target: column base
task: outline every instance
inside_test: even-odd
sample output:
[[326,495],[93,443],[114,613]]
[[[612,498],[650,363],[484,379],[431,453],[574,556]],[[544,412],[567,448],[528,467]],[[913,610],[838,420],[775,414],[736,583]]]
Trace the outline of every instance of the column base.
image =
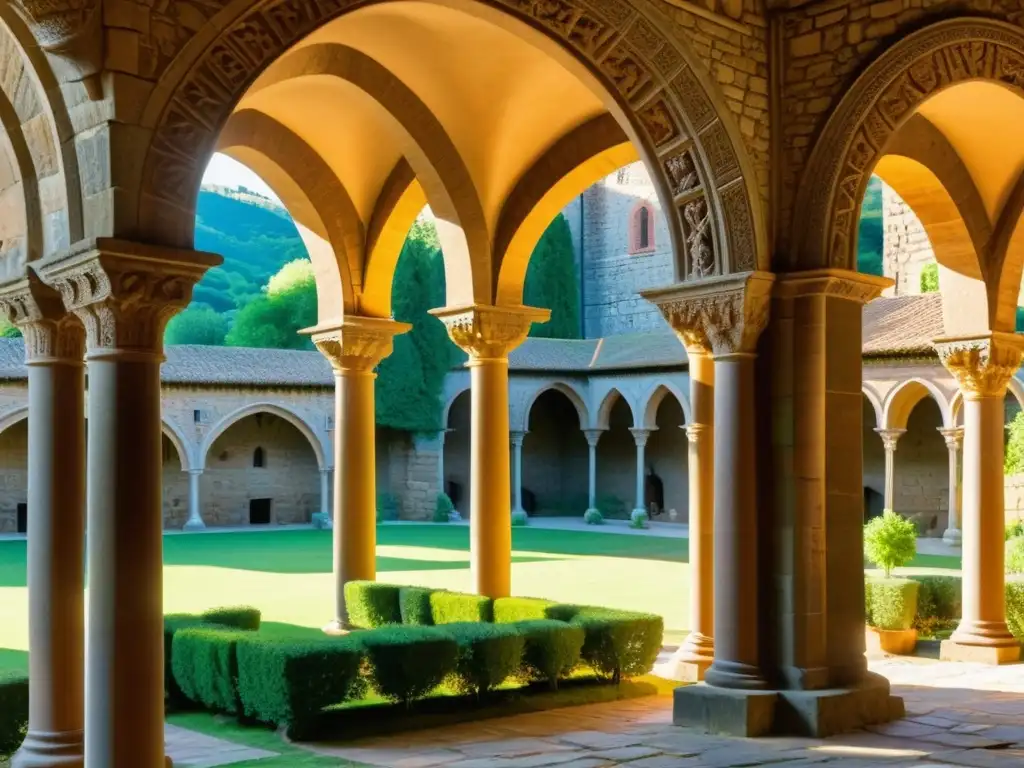
[[944,543],[951,546],[960,547],[962,544],[962,532],[958,529],[949,528],[943,534],[942,539]]
[[760,691],[717,688],[703,683],[676,689],[674,693],[673,722],[677,725],[695,727],[707,732],[744,737],[775,735],[791,735],[821,738],[858,729],[866,725],[884,723],[903,717],[905,713],[902,699],[891,695],[888,679],[869,673],[860,684],[848,688],[811,691]]
[[721,660],[715,660],[707,671],[705,678],[710,685],[725,689],[754,691],[767,689],[768,685],[760,669],[751,665]]
[[313,529],[322,530],[329,530],[333,528],[333,524],[330,516],[323,513],[314,513],[311,517],[311,524]]
[[60,732],[51,733],[29,731],[20,749],[12,758],[11,764],[12,768],[82,768],[84,764],[84,731]]
[[189,520],[184,524],[183,529],[185,531],[201,531],[206,529],[205,523],[201,520],[196,521],[192,520]]
[[1021,658],[1021,647],[1019,643],[995,646],[966,644],[953,638],[940,642],[940,661],[955,661],[981,663],[995,665],[1017,663]]

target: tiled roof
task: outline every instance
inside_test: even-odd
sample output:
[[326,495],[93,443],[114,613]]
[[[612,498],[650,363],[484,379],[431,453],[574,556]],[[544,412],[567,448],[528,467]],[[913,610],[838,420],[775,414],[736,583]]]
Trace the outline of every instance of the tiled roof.
[[[333,387],[333,374],[325,358],[319,352],[187,345],[168,347],[161,373],[163,383],[187,384],[266,386]],[[563,340],[530,338],[510,354],[510,368],[514,370],[578,373],[685,366],[687,354],[673,333],[666,329],[642,333],[632,333],[587,340]],[[932,340],[942,334],[942,302],[938,293],[876,300],[865,307],[863,325],[863,352],[865,357],[901,357],[934,356]],[[0,338],[0,380],[26,379],[22,340]]]
[[866,305],[863,314],[863,341],[862,352],[864,357],[906,357],[935,356],[932,340],[943,335],[942,299],[939,293],[878,299]]

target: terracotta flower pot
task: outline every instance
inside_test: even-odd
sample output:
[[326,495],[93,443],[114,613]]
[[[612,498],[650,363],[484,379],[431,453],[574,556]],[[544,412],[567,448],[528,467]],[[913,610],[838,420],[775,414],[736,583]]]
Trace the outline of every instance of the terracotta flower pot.
[[866,633],[867,653],[885,653],[893,655],[912,655],[916,647],[918,633],[917,629],[895,630],[889,630],[866,626]]

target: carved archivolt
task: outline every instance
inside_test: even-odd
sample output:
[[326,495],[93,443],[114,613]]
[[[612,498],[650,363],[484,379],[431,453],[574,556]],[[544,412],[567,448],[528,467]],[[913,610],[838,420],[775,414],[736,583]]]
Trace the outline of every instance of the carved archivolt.
[[60,74],[65,81],[72,82],[82,81],[91,98],[102,98],[102,90],[99,75],[103,67],[104,41],[100,0],[11,0],[11,4],[17,9],[31,29],[41,49],[55,57]]
[[[509,14],[525,20],[559,42],[605,81],[630,119],[643,146],[660,197],[675,211],[668,218],[673,241],[682,259],[678,274],[722,274],[753,269],[767,261],[766,238],[757,185],[730,117],[723,121],[716,99],[669,31],[672,24],[647,2],[642,12],[625,0],[499,0]],[[205,48],[186,49],[192,65],[179,59],[168,71],[178,82],[163,81],[154,98],[167,101],[148,105],[146,122],[154,137],[144,164],[140,201],[140,230],[148,240],[185,248],[192,244],[194,203],[205,160],[232,109],[261,70],[313,30],[359,5],[348,0],[264,0],[232,19],[220,19],[224,26]],[[709,236],[700,238],[697,270],[686,249],[684,209],[694,195],[703,196],[710,217]]]
[[895,131],[914,114],[917,107],[940,90],[956,83],[979,79],[999,83],[1024,92],[1024,30],[1005,23],[974,18],[942,21],[907,37],[882,54],[855,83],[827,123],[807,165],[795,209],[802,214],[794,218],[792,242],[796,243],[795,266],[802,269],[826,266],[855,269],[855,248],[860,206],[869,177]]

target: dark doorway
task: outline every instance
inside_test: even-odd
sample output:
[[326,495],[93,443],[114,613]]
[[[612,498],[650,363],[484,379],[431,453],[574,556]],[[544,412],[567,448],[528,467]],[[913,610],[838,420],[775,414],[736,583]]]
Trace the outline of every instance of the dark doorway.
[[251,525],[268,525],[271,521],[271,499],[267,498],[255,499],[250,500],[249,511],[249,521]]
[[27,533],[27,524],[28,510],[27,503],[17,503],[16,520],[16,529],[18,533]]

